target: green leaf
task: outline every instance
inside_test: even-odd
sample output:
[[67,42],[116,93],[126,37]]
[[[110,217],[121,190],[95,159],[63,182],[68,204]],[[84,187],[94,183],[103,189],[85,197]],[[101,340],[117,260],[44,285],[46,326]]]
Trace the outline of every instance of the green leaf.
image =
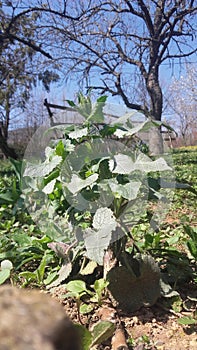
[[43,281],[45,270],[48,260],[47,257],[47,253],[45,252],[44,256],[42,258],[39,266],[35,272],[37,273],[37,277],[40,284]]
[[71,100],[66,100],[67,103],[72,107],[76,107],[76,104]]
[[56,154],[61,157],[63,157],[65,153],[65,150],[63,140],[60,140],[56,146],[55,151],[56,149]]
[[185,231],[194,242],[195,240],[197,244],[197,228],[189,226],[190,225],[184,225],[184,229]]
[[89,261],[87,265],[82,269],[80,270],[80,274],[83,275],[88,275],[92,274],[97,266],[97,263],[93,261]]
[[182,325],[190,325],[197,324],[197,319],[190,317],[183,317],[179,319],[178,318],[178,323]]
[[22,277],[28,282],[37,280],[37,276],[36,272],[33,272],[26,271],[22,272],[18,275],[21,277]]
[[197,260],[197,246],[196,242],[195,242],[191,240],[190,239],[187,243],[187,245],[192,256]]
[[148,186],[152,189],[156,191],[159,191],[161,187],[160,183],[160,179],[156,179],[150,176],[147,177]]
[[180,296],[179,295],[177,296],[172,297],[171,301],[171,305],[172,309],[176,312],[181,312],[182,308],[183,301],[182,300]]
[[108,285],[110,283],[103,278],[102,279],[96,280],[94,284],[94,288],[97,293],[99,293],[103,292],[103,291]]
[[92,110],[90,114],[86,120],[86,121],[90,122],[90,121],[94,123],[102,123],[104,122],[104,118],[103,109],[104,108],[107,97],[108,96],[100,96],[102,97],[98,98],[96,102],[93,106]]
[[9,161],[11,162],[12,166],[14,169],[16,175],[19,181],[21,180],[21,176],[23,163],[21,160],[17,160],[10,158]]
[[95,291],[100,291],[104,289],[108,284],[110,282],[106,281],[103,277],[102,279],[96,280],[94,284],[94,287]]
[[75,281],[70,281],[70,282],[66,284],[66,288],[69,292],[73,292],[79,294],[86,292],[89,293],[89,291],[87,290],[85,282],[81,280],[73,280]]
[[93,312],[94,307],[90,304],[82,304],[81,303],[80,308],[79,310],[81,314],[87,314],[91,312],[92,310]]
[[69,298],[76,299],[74,298],[79,299],[81,298],[79,297],[81,297],[85,294],[87,293],[84,292],[80,294],[75,292],[66,292],[66,294],[64,294],[60,297],[63,299],[65,298]]
[[44,279],[44,284],[47,285],[51,284],[55,279],[57,276],[57,272],[56,271],[49,274],[48,275],[46,279]]
[[5,193],[1,193],[0,196],[0,203],[1,205],[6,204],[8,205],[14,203],[15,201],[12,195],[12,193],[13,192],[9,191]]
[[13,255],[13,249],[11,250],[9,250],[5,252],[1,253],[0,254],[0,259],[13,258],[14,253]]
[[97,103],[105,103],[107,99],[107,96],[101,96],[97,99]]
[[0,285],[4,283],[10,276],[10,269],[2,269],[4,270],[0,271]]
[[105,341],[112,336],[115,330],[115,324],[109,321],[101,321],[95,325],[92,331],[93,340],[91,346],[93,346],[97,344],[100,344]]
[[91,342],[92,344],[92,336],[90,331],[83,326],[78,324],[75,324],[74,326],[76,329],[80,337],[82,345],[82,349],[85,350],[90,350]]
[[92,105],[91,101],[90,96],[85,96],[80,92],[78,95],[78,106],[74,109],[77,111],[84,117],[87,119],[90,114],[92,110]]

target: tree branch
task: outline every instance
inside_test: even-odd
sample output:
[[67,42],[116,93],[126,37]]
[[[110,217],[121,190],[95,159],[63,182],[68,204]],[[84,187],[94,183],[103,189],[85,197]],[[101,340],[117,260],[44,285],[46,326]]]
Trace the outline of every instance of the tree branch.
[[[139,12],[134,9],[130,1],[128,0],[124,0],[124,1],[128,7],[130,13],[131,13],[141,18],[143,18],[142,13]],[[121,10],[120,11],[121,13]]]
[[147,116],[148,114],[148,108],[139,104],[131,103],[128,99],[122,88],[121,79],[121,74],[117,75],[117,79],[115,83],[116,89],[117,87],[117,92],[116,94],[121,96],[125,104],[128,108],[134,109],[143,113]]
[[39,52],[46,57],[50,59],[54,59],[53,58],[50,54],[45,51],[40,47],[34,44],[31,40],[27,40],[23,38],[21,38],[13,34],[10,33],[6,35],[7,38],[11,40],[15,40],[22,43],[27,46],[31,48],[35,51]]
[[162,62],[166,60],[166,59],[175,58],[181,58],[188,57],[192,55],[197,52],[197,48],[195,49],[194,50],[189,52],[190,53],[183,54],[185,53],[175,55],[171,55],[169,54],[164,57],[161,61]]
[[150,14],[150,12],[148,10],[147,5],[145,5],[143,0],[138,0],[138,2],[140,6],[143,13],[143,18],[152,37],[154,36],[155,32],[154,28]]

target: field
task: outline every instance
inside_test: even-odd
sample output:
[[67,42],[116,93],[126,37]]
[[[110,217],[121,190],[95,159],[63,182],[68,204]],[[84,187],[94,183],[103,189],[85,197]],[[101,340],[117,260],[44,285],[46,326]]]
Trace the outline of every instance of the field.
[[[133,226],[130,233],[135,245],[139,251],[152,256],[159,265],[163,276],[162,295],[152,307],[140,307],[139,310],[127,312],[123,311],[114,304],[106,291],[107,284],[97,270],[98,277],[100,282],[96,283],[93,277],[95,268],[87,264],[89,271],[87,275],[83,266],[77,266],[79,259],[72,260],[72,274],[69,297],[61,298],[65,293],[65,284],[69,282],[68,273],[62,270],[65,260],[61,249],[65,246],[53,247],[53,237],[42,232],[25,209],[21,193],[20,163],[10,163],[6,161],[0,161],[0,261],[3,262],[0,273],[0,284],[9,283],[25,288],[38,288],[47,290],[63,303],[66,311],[75,322],[90,325],[94,324],[101,314],[106,315],[106,320],[110,321],[109,312],[122,324],[129,348],[137,350],[150,349],[175,349],[183,349],[194,350],[197,346],[197,312],[196,308],[197,296],[197,270],[196,266],[197,254],[197,153],[196,147],[175,150],[172,154],[176,184],[168,211],[158,227],[154,232],[147,217],[154,211],[154,201],[150,201],[148,211],[142,220]],[[110,337],[103,338],[101,344],[97,344],[97,349],[110,349]],[[128,243],[127,252],[131,252],[132,248]],[[79,285],[72,284],[73,280],[78,283],[81,278]],[[80,248],[75,254],[80,254]],[[58,242],[62,242],[61,236]]]

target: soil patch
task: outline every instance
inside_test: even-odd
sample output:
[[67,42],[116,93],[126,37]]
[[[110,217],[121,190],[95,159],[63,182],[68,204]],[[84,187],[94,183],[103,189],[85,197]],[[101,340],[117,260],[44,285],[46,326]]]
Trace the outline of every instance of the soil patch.
[[[142,308],[134,313],[126,314],[119,310],[114,309],[110,302],[107,302],[99,308],[95,308],[93,312],[87,315],[80,315],[81,321],[87,328],[91,328],[93,324],[99,321],[99,319],[104,318],[116,323],[120,325],[124,331],[128,344],[128,349],[139,350],[197,350],[197,325],[189,326],[183,326],[177,323],[178,318],[182,315],[169,310],[164,310],[162,306],[159,302],[151,308]],[[66,290],[59,287],[54,289],[53,293],[53,297],[57,298],[64,306],[65,311],[75,323],[79,323],[79,319],[76,304],[72,299],[66,300],[62,297]],[[98,346],[97,349],[102,350],[111,350],[111,340],[105,344]]]

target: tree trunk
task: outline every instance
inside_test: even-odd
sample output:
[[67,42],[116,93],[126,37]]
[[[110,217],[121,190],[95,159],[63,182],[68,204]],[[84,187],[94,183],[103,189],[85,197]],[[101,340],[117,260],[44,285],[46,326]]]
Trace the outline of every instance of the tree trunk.
[[0,148],[3,153],[7,159],[8,158],[18,159],[18,157],[14,149],[8,145],[7,140],[3,135],[1,127],[0,128]]
[[[153,66],[150,71],[147,78],[146,83],[147,89],[150,97],[151,103],[150,109],[152,118],[157,121],[161,121],[163,102],[163,97],[161,88],[159,84],[158,73],[158,67]],[[160,127],[155,127],[150,130],[149,135],[149,146],[150,154],[154,155],[158,155],[163,153],[163,140]]]
[[10,79],[9,74],[6,81],[7,83],[7,90],[5,96],[5,118],[4,122],[0,122],[0,148],[5,156],[6,158],[10,158],[17,159],[18,157],[14,149],[8,145],[8,131],[10,119],[10,111],[11,107],[10,103],[11,93],[10,94],[11,88],[10,83]]
[[7,159],[8,158],[18,159],[18,156],[13,148],[9,147],[7,143],[3,143],[5,142],[1,140],[3,139],[0,139],[0,148],[3,153]]
[[160,128],[154,127],[149,130],[149,149],[150,155],[159,155],[163,153],[163,140]]

